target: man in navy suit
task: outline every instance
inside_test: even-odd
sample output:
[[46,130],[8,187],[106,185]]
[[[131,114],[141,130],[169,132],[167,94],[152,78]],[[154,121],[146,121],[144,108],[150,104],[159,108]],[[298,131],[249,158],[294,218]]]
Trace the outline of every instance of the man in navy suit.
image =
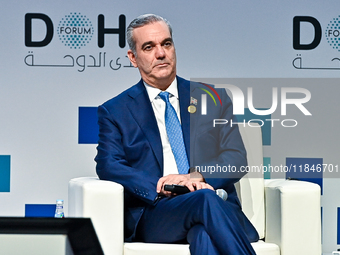
[[[189,82],[176,75],[176,54],[170,24],[164,18],[151,14],[140,16],[131,22],[127,30],[127,38],[130,48],[128,56],[132,64],[139,69],[142,78],[137,84],[100,106],[98,110],[98,121],[100,129],[96,160],[97,164],[97,173],[100,179],[118,182],[124,186],[124,201],[125,241],[140,241],[158,243],[178,243],[189,242],[191,255],[203,254],[216,255],[255,254],[250,242],[258,240],[257,232],[241,210],[234,185],[245,173],[224,172],[217,176],[195,172],[189,173],[189,167],[180,175],[179,164],[167,132],[165,112],[168,106],[159,92],[169,92],[169,102],[175,111],[181,126],[180,142],[184,144],[185,161],[192,167],[199,166],[203,169],[209,166],[232,166],[236,169],[246,165],[246,153],[237,126],[225,125],[213,128],[212,119],[232,119],[232,103],[225,91],[217,90],[220,101],[218,106],[207,100],[207,115],[199,114],[201,107],[196,101],[201,97],[203,84]],[[181,195],[177,195],[163,189],[165,184],[180,184],[188,187],[191,192]],[[224,189],[228,194],[228,198],[225,202],[215,193],[215,189]]]

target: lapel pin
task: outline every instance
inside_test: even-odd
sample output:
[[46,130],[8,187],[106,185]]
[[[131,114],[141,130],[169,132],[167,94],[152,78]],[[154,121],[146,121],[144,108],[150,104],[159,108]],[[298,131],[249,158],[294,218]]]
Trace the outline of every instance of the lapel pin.
[[197,105],[197,99],[196,99],[192,97],[191,96],[190,104]]
[[196,111],[197,99],[196,99],[192,97],[191,96],[190,102],[190,106],[188,108],[188,112],[191,113],[195,113]]
[[191,113],[195,113],[196,111],[196,107],[194,105],[190,105],[188,108],[188,112]]

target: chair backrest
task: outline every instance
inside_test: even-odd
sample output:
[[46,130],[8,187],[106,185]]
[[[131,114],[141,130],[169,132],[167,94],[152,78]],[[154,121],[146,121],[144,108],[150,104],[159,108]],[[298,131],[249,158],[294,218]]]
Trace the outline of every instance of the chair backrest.
[[261,127],[257,124],[251,123],[251,126],[241,123],[243,124],[238,124],[241,136],[247,152],[247,156],[249,171],[236,185],[237,192],[242,205],[242,210],[258,231],[260,238],[264,238],[265,232],[265,219],[264,181],[262,169],[263,169],[263,153],[262,138]]

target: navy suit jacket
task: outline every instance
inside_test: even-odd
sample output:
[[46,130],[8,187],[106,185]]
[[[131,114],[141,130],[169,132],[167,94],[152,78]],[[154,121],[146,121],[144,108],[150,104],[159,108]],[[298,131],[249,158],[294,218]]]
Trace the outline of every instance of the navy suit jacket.
[[[118,182],[124,186],[124,205],[125,241],[133,241],[138,222],[146,206],[153,206],[157,203],[158,195],[156,191],[157,182],[163,175],[163,151],[158,127],[148,95],[142,80],[119,95],[106,102],[98,108],[99,140],[97,149],[98,153],[95,159],[97,163],[96,171],[100,179]],[[207,98],[207,115],[200,115],[201,104],[197,103],[197,111],[191,115],[188,111],[191,96],[199,100],[204,91],[199,88],[205,87],[198,83],[194,83],[177,77],[181,119],[183,133],[187,154],[190,159],[190,166],[213,166],[217,164],[221,166],[229,164],[238,168],[247,164],[246,159],[246,153],[237,126],[223,125],[213,128],[212,119],[217,118],[229,119],[233,118],[231,101],[224,90],[218,90],[223,105],[216,105],[210,97]],[[216,176],[209,173],[203,173],[206,179],[215,189],[222,188],[228,192],[228,200],[239,205],[235,189],[233,184],[241,178],[244,173],[238,175],[227,173]]]

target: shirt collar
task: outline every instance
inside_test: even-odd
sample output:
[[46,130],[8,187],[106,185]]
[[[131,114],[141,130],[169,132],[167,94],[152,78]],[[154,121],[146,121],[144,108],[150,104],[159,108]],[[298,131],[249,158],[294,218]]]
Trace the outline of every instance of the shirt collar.
[[[147,91],[150,101],[151,102],[158,97],[158,94],[163,91],[159,89],[149,85],[145,82],[143,81],[145,87]],[[166,90],[168,92],[172,95],[179,99],[178,95],[177,82],[177,78],[175,78],[173,82],[171,84]]]

